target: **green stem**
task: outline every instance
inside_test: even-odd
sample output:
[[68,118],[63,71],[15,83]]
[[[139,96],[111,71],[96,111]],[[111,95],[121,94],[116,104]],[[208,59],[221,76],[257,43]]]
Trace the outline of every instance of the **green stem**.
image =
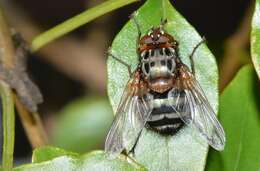
[[33,39],[31,46],[31,51],[34,52],[38,50],[45,45],[50,42],[62,36],[67,33],[68,33],[77,28],[87,23],[96,18],[116,9],[134,2],[138,1],[140,0],[109,0],[80,14],[70,19],[41,34]]
[[7,84],[2,81],[0,81],[0,95],[2,100],[2,104],[3,124],[3,147],[2,166],[2,170],[5,171],[11,171],[13,166],[13,161],[14,141],[14,134],[15,122],[14,105],[13,96],[12,92],[10,88]]

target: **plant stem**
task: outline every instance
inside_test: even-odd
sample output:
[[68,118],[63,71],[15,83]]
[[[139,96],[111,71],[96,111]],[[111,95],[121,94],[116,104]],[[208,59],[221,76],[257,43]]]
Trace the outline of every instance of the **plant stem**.
[[14,148],[15,120],[14,107],[13,96],[12,92],[10,88],[6,83],[1,80],[0,81],[0,95],[2,100],[2,104],[3,124],[3,150],[2,167],[3,171],[11,171],[13,166],[13,154]]
[[[15,48],[14,47],[12,39],[12,36],[9,30],[11,30],[10,29],[5,20],[4,15],[1,8],[0,9],[0,76],[0,81],[3,80],[10,85],[10,87],[15,89],[17,93],[20,91],[22,92],[22,95],[25,91],[23,87],[19,89],[18,87],[21,84],[21,77],[17,76],[17,75],[21,74],[16,72],[17,67],[22,67],[17,64],[23,59],[18,59]],[[15,99],[15,102],[18,109],[19,115],[21,119],[23,125],[31,125],[26,127],[25,127],[27,135],[33,147],[37,147],[41,145],[43,145],[47,142],[46,138],[39,115],[36,113],[30,113],[18,99],[14,95]],[[25,88],[31,88],[27,80],[25,83],[23,80]],[[20,112],[24,112],[21,115]],[[13,80],[16,79],[16,81]],[[25,74],[27,73],[22,73]]]
[[30,113],[26,108],[20,101],[17,97],[18,96],[14,95],[15,103],[16,108],[19,115],[24,128],[25,128],[26,134],[29,140],[32,147],[32,148],[36,148],[47,144],[48,142],[46,134],[42,125],[42,123],[40,117],[38,113]]
[[64,22],[45,32],[33,39],[31,46],[31,51],[34,52],[38,50],[45,45],[54,40],[62,36],[67,33],[68,33],[98,17],[128,4],[139,1],[140,0],[109,0],[99,5],[79,14],[74,17],[69,19]]
[[0,53],[1,58],[0,59],[2,65],[6,68],[10,69],[14,68],[14,63],[15,59],[14,58],[15,54],[14,53],[14,49],[11,37],[10,38],[10,34],[11,36],[9,28],[6,23],[3,12],[0,8],[0,29],[1,27],[0,36],[0,47],[4,49],[5,50],[1,50]]

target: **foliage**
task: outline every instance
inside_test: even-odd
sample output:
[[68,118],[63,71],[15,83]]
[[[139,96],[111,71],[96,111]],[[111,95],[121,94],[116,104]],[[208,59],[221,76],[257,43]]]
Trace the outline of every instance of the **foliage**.
[[130,159],[126,160],[125,156],[120,156],[113,160],[109,159],[105,153],[101,151],[94,151],[85,155],[81,155],[56,148],[52,147],[45,147],[40,149],[35,150],[33,154],[33,163],[31,164],[21,166],[14,169],[14,171],[36,171],[40,170],[51,171],[57,170],[68,171],[76,171],[80,170],[89,171],[123,171],[121,170],[130,171],[145,171],[146,169],[139,165],[138,165],[131,160]]
[[[173,138],[171,137],[163,137],[157,134],[147,130],[141,136],[135,151],[137,161],[144,165],[150,170],[203,170],[205,165],[208,148],[205,142],[198,138],[194,138],[196,132],[188,128],[186,128]],[[201,38],[195,30],[172,6],[168,0],[148,0],[141,8],[137,10],[136,18],[141,27],[142,34],[145,34],[151,27],[159,25],[162,18],[167,18],[166,31],[173,35],[179,43],[180,56],[184,63],[190,65],[189,56],[197,43],[201,41]],[[196,52],[194,58],[195,59],[196,77],[203,88],[211,104],[216,111],[218,104],[218,98],[217,81],[218,79],[216,61],[206,45],[202,45]],[[136,51],[137,28],[131,19],[117,35],[112,44],[112,53],[132,66],[133,71],[137,65],[138,61]],[[126,67],[117,61],[110,57],[108,60],[108,92],[112,106],[115,112],[121,96],[129,76]]]
[[259,83],[256,75],[253,70],[252,66],[244,66],[238,73],[232,82],[230,83],[221,96],[220,101],[220,120],[224,127],[226,132],[227,140],[226,146],[224,151],[220,153],[212,151],[210,151],[207,170],[221,170],[225,171],[236,170],[260,170],[260,160],[259,156],[260,150],[260,139],[259,135],[260,129],[260,108],[259,99],[255,99],[260,95]]
[[130,4],[137,1],[138,0],[126,0],[128,1],[122,0],[108,0],[103,3],[80,14],[64,22],[45,32],[34,38],[31,45],[31,51],[35,52],[41,48],[45,45],[64,35],[65,34],[70,32],[87,23],[98,17],[110,12],[125,5]]
[[[102,151],[95,151],[85,154],[80,154],[65,150],[70,150],[82,153],[91,149],[99,147],[112,120],[111,110],[104,99],[81,99],[65,107],[61,114],[61,119],[57,125],[53,136],[54,144],[65,149],[50,147],[44,147],[34,150],[32,158],[32,163],[16,167],[14,171],[55,170],[104,170],[108,171],[125,170],[166,170],[204,170],[207,161],[206,170],[212,171],[219,170],[259,170],[260,137],[259,104],[260,91],[259,84],[252,67],[248,65],[242,68],[220,97],[220,120],[226,132],[227,140],[226,146],[223,152],[210,151],[207,160],[208,144],[198,136],[197,132],[187,126],[176,135],[171,137],[164,137],[146,129],[142,134],[135,150],[135,161],[121,154],[117,159],[112,159]],[[189,56],[201,38],[195,30],[172,6],[169,0],[148,0],[138,9],[135,17],[140,25],[143,36],[151,27],[160,25],[160,20],[167,18],[168,22],[165,27],[166,31],[172,35],[179,43],[179,54],[184,63],[190,66]],[[100,16],[124,5],[137,1],[110,0],[87,11],[36,37],[32,43],[31,50],[36,51],[44,45],[57,38]],[[199,47],[194,56],[195,61],[196,77],[217,114],[218,102],[218,74],[215,59],[205,44]],[[116,36],[112,45],[112,54],[131,65],[133,71],[139,62],[136,51],[137,28],[131,19]],[[2,169],[11,170],[12,166],[14,114],[14,109],[10,91],[0,86],[4,118],[4,126],[8,132],[4,132],[4,152]],[[108,93],[113,110],[115,112],[129,76],[126,67],[109,57],[107,62],[108,70]],[[260,78],[260,0],[256,0],[256,7],[252,22],[251,43],[251,56],[257,73]]]
[[256,0],[255,5],[255,10],[252,22],[251,40],[251,52],[252,60],[254,64],[255,68],[259,78],[260,78],[260,0]]

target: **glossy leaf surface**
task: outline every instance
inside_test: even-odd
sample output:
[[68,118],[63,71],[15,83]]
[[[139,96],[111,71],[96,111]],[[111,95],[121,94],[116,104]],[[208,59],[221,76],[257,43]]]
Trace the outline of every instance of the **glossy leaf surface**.
[[227,139],[225,150],[221,153],[210,151],[208,161],[207,170],[212,171],[222,170],[225,171],[236,170],[234,171],[259,170],[260,168],[260,145],[260,99],[259,101],[260,93],[260,85],[252,66],[244,66],[238,73],[234,79],[226,88],[221,96],[220,101],[220,120],[225,128]]
[[256,0],[255,5],[255,10],[252,22],[251,40],[251,54],[254,65],[255,68],[259,78],[260,78],[260,0]]
[[37,149],[34,153],[33,157],[34,163],[21,166],[14,169],[14,171],[37,171],[41,170],[48,171],[58,171],[56,170],[65,171],[77,171],[81,170],[88,171],[123,171],[121,170],[128,171],[146,171],[145,168],[135,163],[131,159],[126,160],[125,156],[119,156],[118,158],[111,160],[104,152],[100,151],[94,151],[90,153],[81,156],[75,153],[70,152],[60,149],[52,147],[46,147],[41,149]]

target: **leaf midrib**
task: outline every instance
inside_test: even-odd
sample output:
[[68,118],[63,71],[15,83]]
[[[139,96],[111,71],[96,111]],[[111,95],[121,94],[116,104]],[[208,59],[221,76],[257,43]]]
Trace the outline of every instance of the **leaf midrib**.
[[[240,136],[241,134],[240,138],[239,145],[237,152],[234,168],[234,171],[237,171],[238,169],[239,164],[241,159],[241,154],[243,146],[243,139],[245,132],[245,128],[246,122],[248,118],[247,116],[246,118],[246,114],[243,114],[242,119],[243,117],[242,121],[242,123],[243,121],[242,126],[240,130]],[[248,103],[248,99],[247,102],[245,106],[245,109],[250,109],[249,106],[251,105]],[[245,93],[242,97],[247,96]],[[248,113],[250,113],[249,111]]]

